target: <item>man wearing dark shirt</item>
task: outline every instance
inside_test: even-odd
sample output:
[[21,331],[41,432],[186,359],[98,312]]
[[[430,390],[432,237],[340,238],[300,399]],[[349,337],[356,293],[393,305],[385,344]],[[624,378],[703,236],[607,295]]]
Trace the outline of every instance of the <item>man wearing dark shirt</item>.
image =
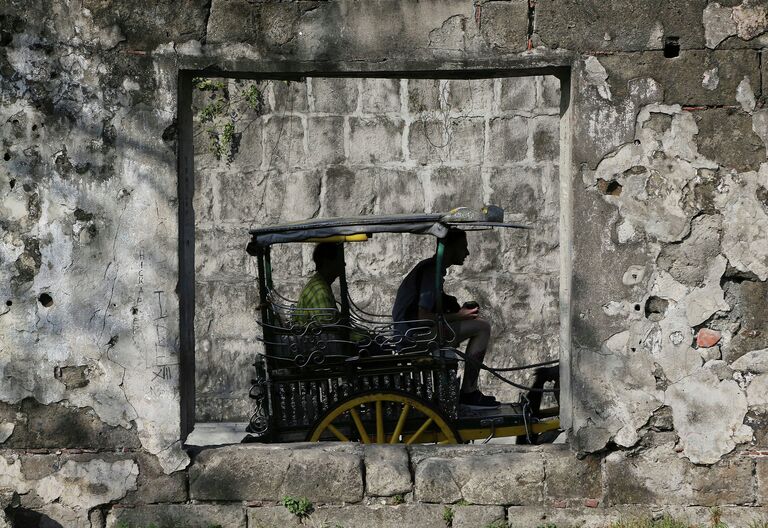
[[[393,309],[393,319],[396,331],[407,339],[408,329],[418,325],[415,320],[437,320],[437,295],[443,296],[445,331],[451,346],[456,346],[468,339],[466,354],[481,363],[485,355],[489,344],[491,328],[488,322],[478,317],[478,308],[459,307],[454,297],[446,296],[443,291],[437,292],[435,287],[436,257],[434,256],[419,262],[405,278],[399,287]],[[494,397],[483,395],[477,388],[480,367],[470,361],[465,362],[460,398],[460,404],[484,407],[495,407],[499,405]],[[441,275],[445,276],[447,268],[453,265],[462,265],[469,254],[466,233],[457,229],[451,229],[445,239],[445,250]]]

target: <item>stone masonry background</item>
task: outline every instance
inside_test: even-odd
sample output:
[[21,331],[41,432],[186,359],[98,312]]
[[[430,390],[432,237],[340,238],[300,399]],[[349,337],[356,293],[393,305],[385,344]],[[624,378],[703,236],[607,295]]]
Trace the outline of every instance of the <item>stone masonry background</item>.
[[[535,230],[474,233],[469,235],[471,256],[462,268],[452,268],[447,288],[463,300],[477,299],[493,326],[494,348],[486,363],[506,367],[549,360],[558,357],[558,235],[559,81],[553,76],[463,80],[310,78],[303,82],[212,80],[200,82],[195,94],[196,244],[196,414],[199,421],[247,421],[251,412],[248,396],[254,354],[261,349],[254,338],[259,334],[255,261],[242,251],[248,228],[316,217],[447,211],[459,205],[477,208],[489,202],[505,208],[508,219],[529,223]],[[365,310],[389,315],[399,282],[414,264],[434,252],[434,238],[403,235],[377,235],[369,243],[347,245],[348,277],[353,301]],[[293,300],[314,270],[310,246],[276,246],[273,260],[280,293]],[[232,148],[221,154],[211,147],[235,112]],[[517,390],[484,376],[483,385],[505,401],[517,401]],[[209,120],[206,110],[223,100],[231,103],[226,115]],[[241,95],[255,88],[261,99],[252,108]]]
[[[279,502],[285,495],[304,496],[317,505],[316,521],[345,526],[445,526],[443,513],[451,508],[454,528],[501,525],[535,527],[543,523],[604,527],[615,519],[668,513],[706,523],[717,505],[726,524],[738,528],[768,516],[768,167],[767,161],[768,5],[764,0],[599,1],[595,0],[250,1],[246,0],[110,1],[5,0],[0,7],[0,526],[93,528],[180,523],[197,528],[299,526]],[[189,366],[225,350],[240,357],[246,344],[230,337],[253,320],[244,309],[237,319],[218,320],[203,311],[232,298],[249,307],[248,289],[205,305],[206,295],[220,295],[205,281],[237,282],[251,265],[233,245],[245,215],[229,206],[238,185],[206,187],[199,177],[246,178],[238,163],[279,171],[283,178],[256,178],[270,200],[240,195],[254,222],[288,211],[281,199],[317,186],[320,201],[299,201],[309,214],[349,206],[414,206],[391,198],[399,188],[380,185],[385,167],[336,172],[338,194],[349,191],[350,198],[328,201],[330,166],[347,167],[367,142],[344,143],[343,160],[319,162],[310,156],[341,156],[341,148],[309,149],[315,90],[307,89],[301,143],[293,133],[266,161],[270,122],[241,134],[239,146],[261,141],[262,151],[240,148],[230,163],[193,156],[191,146],[210,147],[204,132],[193,137],[192,77],[288,79],[355,76],[360,106],[369,79],[389,77],[399,81],[402,158],[389,168],[405,181],[421,183],[424,208],[436,207],[453,192],[455,171],[444,169],[445,187],[434,177],[443,159],[469,160],[473,150],[428,153],[411,147],[411,78],[452,79],[474,77],[503,78],[523,75],[537,86],[533,100],[549,91],[531,76],[557,76],[567,103],[555,112],[527,109],[528,135],[541,124],[563,140],[546,142],[561,153],[546,193],[527,171],[524,180],[549,216],[543,240],[507,240],[511,264],[532,265],[515,248],[546,258],[550,284],[531,276],[529,300],[548,299],[539,315],[550,326],[541,343],[559,347],[564,368],[561,419],[569,443],[555,446],[419,446],[389,449],[356,445],[235,445],[192,448],[184,444],[194,409],[189,390],[199,382],[219,398],[225,372],[197,381]],[[211,320],[211,342],[190,343],[188,298],[198,279],[197,325]],[[266,102],[305,101],[301,85],[272,82]],[[187,237],[190,220],[223,232],[215,239]],[[483,153],[494,153],[493,137],[514,144],[519,128],[484,137]],[[186,258],[195,245],[201,255],[219,255],[190,267]],[[536,163],[536,134],[526,137],[526,160]],[[285,113],[272,117],[298,134],[297,119]],[[190,159],[197,165],[197,197],[190,196]],[[496,189],[480,170],[483,202]],[[359,248],[355,266],[378,262]],[[375,272],[396,276],[393,262],[385,260]],[[517,321],[528,307],[505,304]],[[390,155],[397,155],[397,142],[380,141]],[[284,169],[305,155],[303,171]],[[308,253],[301,253],[302,274],[309,273]],[[493,106],[504,100],[495,80]],[[503,160],[521,150],[501,148]],[[426,155],[427,166],[409,155]]]

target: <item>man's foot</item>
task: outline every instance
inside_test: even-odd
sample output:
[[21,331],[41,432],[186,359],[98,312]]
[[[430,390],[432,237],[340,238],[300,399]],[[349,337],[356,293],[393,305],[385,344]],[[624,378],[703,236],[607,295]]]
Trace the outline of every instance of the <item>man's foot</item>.
[[459,398],[459,403],[462,405],[477,407],[490,408],[500,407],[500,403],[492,396],[482,394],[479,390],[475,390],[475,391],[468,393],[461,392]]

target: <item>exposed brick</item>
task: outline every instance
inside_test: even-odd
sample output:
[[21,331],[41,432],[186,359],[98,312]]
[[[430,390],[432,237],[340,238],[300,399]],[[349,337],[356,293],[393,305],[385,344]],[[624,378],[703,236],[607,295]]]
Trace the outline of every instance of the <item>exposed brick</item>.
[[537,87],[538,91],[537,98],[537,107],[544,109],[559,109],[560,105],[560,82],[557,77],[550,75],[537,77]]
[[[716,108],[693,112],[698,128],[698,133],[696,138],[700,153],[710,159],[715,160],[726,168],[734,168],[739,171],[758,170],[760,166],[766,159],[766,152],[764,143],[754,130],[752,116],[741,110],[726,108]],[[727,137],[721,133],[725,127],[730,131]]]
[[484,121],[480,118],[457,118],[448,120],[419,120],[412,123],[409,133],[409,148],[410,158],[417,161],[423,165],[446,162],[459,163],[478,163],[482,161],[484,145]]
[[711,347],[715,345],[720,341],[721,337],[721,332],[707,328],[701,328],[697,334],[696,339],[697,344],[699,347],[706,348]]

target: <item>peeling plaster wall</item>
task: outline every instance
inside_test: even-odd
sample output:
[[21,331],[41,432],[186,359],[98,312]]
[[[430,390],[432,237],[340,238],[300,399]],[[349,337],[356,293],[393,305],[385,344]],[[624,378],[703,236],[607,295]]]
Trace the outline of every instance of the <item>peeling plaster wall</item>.
[[[610,112],[587,115],[575,126],[600,131],[609,120],[614,136],[601,138],[601,156],[582,165],[577,199],[585,214],[599,214],[605,221],[589,242],[575,235],[576,277],[583,277],[584,299],[577,293],[575,337],[578,347],[574,377],[577,383],[574,422],[574,445],[592,452],[612,443],[626,447],[636,446],[645,427],[659,409],[671,407],[674,430],[680,435],[676,450],[694,463],[710,464],[753,439],[745,383],[727,362],[751,351],[735,339],[742,333],[743,308],[728,302],[728,292],[734,283],[765,281],[767,211],[760,198],[768,184],[764,144],[752,155],[761,121],[751,85],[760,73],[746,70],[736,90],[721,94],[725,108],[680,104],[665,91],[663,76],[632,77],[633,61],[628,59],[617,83],[611,83],[612,68],[620,67],[616,54],[603,64],[598,57],[587,57],[577,78],[581,83],[580,96],[601,106],[619,107],[628,121],[618,121]],[[597,259],[610,259],[618,265],[613,271],[597,279],[583,274],[584,265]],[[727,136],[709,131],[711,118],[733,133]],[[751,330],[757,346],[765,342],[761,330]],[[603,368],[616,358],[618,370]],[[746,310],[765,310],[762,303]]]
[[[442,525],[442,505],[469,496],[480,505],[456,515],[454,527],[484,525],[495,519],[567,519],[592,523],[661,506],[701,519],[701,507],[724,503],[726,517],[744,525],[768,503],[768,405],[765,399],[768,345],[768,217],[766,7],[765,1],[612,2],[551,0],[386,2],[345,0],[250,3],[244,0],[161,2],[139,6],[131,2],[11,0],[0,5],[0,417],[0,524],[90,526],[189,518],[198,523],[291,525],[271,503],[280,498],[256,480],[242,494],[249,504],[190,504],[187,465],[215,490],[254,474],[218,474],[231,452],[213,449],[203,458],[181,449],[179,362],[192,351],[181,350],[178,253],[177,111],[179,71],[366,74],[379,71],[411,77],[423,72],[526,69],[527,73],[570,73],[569,108],[560,131],[568,139],[562,215],[573,225],[561,271],[567,273],[561,328],[567,328],[564,414],[571,451],[593,455],[579,462],[569,450],[495,451],[492,460],[468,449],[423,453],[418,448],[392,465],[401,471],[409,503],[374,512],[363,502],[377,494],[364,485],[375,463],[359,453],[335,457],[310,449],[295,460],[325,460],[321,471],[306,461],[291,466],[296,485],[309,490],[335,478],[361,489],[353,508],[335,506],[351,499],[343,493],[324,495],[323,519],[417,519]],[[513,474],[526,482],[486,495],[487,484]],[[243,468],[252,456],[294,456],[293,450],[270,446],[271,452],[241,452]],[[592,482],[569,480],[573,467]]]

